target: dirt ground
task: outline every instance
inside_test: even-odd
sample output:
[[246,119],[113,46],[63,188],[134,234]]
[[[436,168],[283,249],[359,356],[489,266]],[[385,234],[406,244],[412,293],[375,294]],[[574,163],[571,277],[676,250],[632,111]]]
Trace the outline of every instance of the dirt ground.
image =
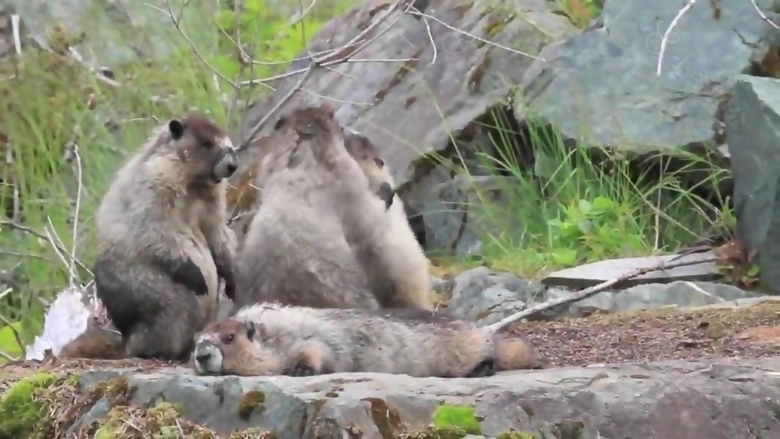
[[780,355],[780,304],[774,303],[730,310],[682,311],[670,309],[631,312],[618,314],[603,314],[577,319],[569,319],[551,322],[533,322],[517,325],[511,329],[512,333],[523,336],[535,345],[551,366],[579,366],[602,363],[645,362],[671,359],[736,358],[756,358]]
[[[540,351],[550,366],[579,366],[601,363],[644,362],[671,359],[695,359],[719,357],[755,358],[780,355],[780,304],[762,304],[750,307],[733,310],[682,311],[671,309],[595,315],[585,318],[554,321],[521,323],[509,330],[531,341]],[[32,361],[0,364],[0,394],[13,381],[37,371],[75,372],[113,368],[130,368],[143,372],[174,366],[169,363],[135,360],[80,360],[52,358],[42,362]]]

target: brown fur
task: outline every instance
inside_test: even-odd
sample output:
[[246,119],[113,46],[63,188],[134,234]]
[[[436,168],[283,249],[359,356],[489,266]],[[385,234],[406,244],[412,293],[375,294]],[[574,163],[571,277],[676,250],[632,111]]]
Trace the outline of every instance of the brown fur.
[[125,346],[120,333],[111,330],[100,328],[90,328],[62,348],[58,356],[69,358],[115,359],[121,359],[127,357]]
[[535,348],[520,338],[509,338],[473,323],[440,316],[424,311],[417,312],[384,310],[378,311],[292,307],[275,304],[260,304],[241,309],[233,318],[212,324],[197,335],[193,366],[198,374],[254,376],[273,375],[307,375],[346,372],[372,372],[410,375],[414,377],[467,377],[488,376],[500,371],[542,367],[542,360]]
[[[225,181],[236,169],[235,149],[224,131],[204,115],[191,114],[160,127],[121,169],[102,201],[97,213],[97,225],[99,240],[98,256],[93,268],[97,292],[115,326],[121,332],[127,356],[185,361],[192,349],[194,334],[216,318],[220,278],[225,280],[225,293],[232,297],[235,286],[231,237],[226,230]],[[85,334],[83,344],[90,345]]]
[[262,198],[251,222],[237,259],[236,309],[251,304],[265,302],[277,302],[293,305],[329,308],[350,308],[375,309],[380,306],[369,288],[367,277],[345,239],[338,210],[345,208],[332,203],[330,176],[317,168],[310,149],[294,130],[276,129],[265,144],[272,150],[266,151],[255,181]]

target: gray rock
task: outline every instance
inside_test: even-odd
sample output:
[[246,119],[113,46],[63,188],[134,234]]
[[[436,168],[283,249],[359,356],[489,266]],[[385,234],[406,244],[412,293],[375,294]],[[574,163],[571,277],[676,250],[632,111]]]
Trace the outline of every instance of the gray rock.
[[732,117],[726,127],[732,158],[732,168],[735,185],[734,192],[734,203],[740,239],[748,254],[755,252],[759,271],[759,282],[775,294],[780,294],[780,250],[775,243],[780,239],[780,208],[775,204],[780,192],[777,179],[777,170],[780,165],[780,156],[777,151],[780,144],[780,81],[773,79],[742,76],[735,85],[732,98],[726,110]]
[[451,288],[451,281],[448,281],[435,276],[430,276],[430,286],[433,291],[439,294],[442,294],[450,288]]
[[[488,154],[491,143],[478,119],[494,108],[504,109],[523,73],[532,63],[534,58],[481,42],[472,35],[503,46],[514,47],[533,55],[549,42],[578,32],[567,19],[553,13],[555,5],[545,0],[513,0],[512,5],[523,14],[514,15],[499,11],[491,1],[476,0],[465,8],[457,1],[445,0],[423,8],[428,15],[468,34],[456,33],[441,25],[429,26],[430,21],[411,14],[394,13],[388,19],[394,26],[387,32],[379,26],[382,36],[356,56],[362,59],[392,59],[413,58],[417,61],[377,63],[345,63],[326,69],[316,69],[306,82],[306,89],[314,93],[298,93],[280,109],[285,112],[304,103],[318,103],[313,94],[329,97],[323,101],[335,107],[340,122],[366,135],[381,149],[404,201],[412,210],[423,213],[426,232],[433,234],[427,249],[459,253],[478,252],[477,237],[462,223],[471,221],[474,215],[466,215],[462,207],[475,199],[468,193],[462,193],[459,182],[448,184],[453,178],[452,170],[462,167],[461,156],[467,163],[467,167],[477,166],[479,152]],[[356,36],[383,13],[387,2],[372,0],[326,23],[310,42],[309,51],[337,48]],[[239,143],[249,137],[263,117],[299,80],[294,76],[273,84],[276,91],[255,104],[247,113],[233,139]],[[243,166],[231,180],[240,180],[245,171]],[[267,124],[258,134],[265,137],[272,124]],[[291,67],[298,70],[308,63],[304,62]],[[489,174],[484,171],[469,173],[476,176]],[[259,141],[255,150],[261,153],[262,145]],[[252,159],[241,159],[245,163],[252,163]],[[442,203],[435,201],[443,194]],[[422,157],[437,157],[433,161]]]
[[[139,59],[150,59],[168,55],[175,47],[169,42],[182,38],[167,15],[141,2],[99,2],[91,0],[67,0],[54,3],[37,0],[2,0],[0,4],[0,8],[10,9],[21,15],[28,36],[34,39],[39,46],[50,48],[54,27],[57,23],[65,28],[69,36],[75,39],[83,32],[85,37],[75,48],[88,66],[95,68],[106,66],[117,67]],[[189,14],[213,13],[217,10],[212,4],[190,5]],[[163,10],[167,10],[167,2],[160,0],[154,0],[146,3]],[[203,50],[208,40],[199,39],[196,32],[189,37]],[[170,1],[175,12],[180,10],[181,0]]]
[[527,304],[539,301],[543,293],[541,284],[525,281],[511,274],[494,272],[485,267],[479,267],[462,272],[453,279],[452,297],[447,304],[447,309],[450,314],[458,318],[485,323],[492,323],[515,312],[525,309]]
[[[706,306],[723,307],[733,307],[750,305],[760,297],[759,293],[745,291],[731,285],[703,282],[676,281],[668,284],[648,284],[635,286],[624,290],[602,292],[581,301],[570,304],[563,314],[578,317],[590,314],[594,311],[611,312],[619,312],[643,309],[654,309],[672,306],[684,308],[701,308]],[[575,294],[564,290],[556,289],[555,292],[548,291],[548,296],[552,298]]]
[[[661,264],[667,264],[673,267],[665,269],[652,271],[620,282],[621,287],[650,283],[674,282],[679,280],[696,281],[714,280],[720,277],[717,267],[711,260],[715,257],[710,251],[702,253],[694,253],[682,256],[674,255],[667,255],[604,260],[554,272],[546,276],[541,282],[546,286],[561,286],[572,289],[580,289],[590,287],[628,274],[638,269],[655,267]],[[689,263],[692,265],[674,266],[684,263]]]
[[[776,43],[777,32],[761,18],[749,1],[725,0],[718,2],[716,12],[710,4],[698,3],[688,11],[671,32],[664,56],[661,76],[655,75],[662,36],[682,7],[678,0],[643,1],[639,0],[606,1],[600,18],[602,25],[542,51],[541,55],[547,62],[536,61],[543,67],[533,67],[523,79],[524,99],[518,99],[517,119],[525,119],[530,108],[545,121],[555,126],[565,138],[577,141],[586,135],[593,146],[618,148],[641,154],[670,149],[689,149],[714,143],[720,128],[712,130],[719,118],[719,105],[728,95],[738,75],[751,69],[751,63],[760,58]],[[757,5],[773,19],[771,0],[758,0]]]
[[[453,249],[454,254],[461,256],[472,255],[481,256],[482,240],[489,236],[497,237],[522,230],[522,225],[518,222],[501,222],[494,212],[487,210],[484,205],[499,206],[506,202],[506,196],[504,190],[517,184],[517,179],[513,177],[476,176],[472,175],[444,176],[432,172],[428,177],[418,182],[416,192],[409,197],[412,203],[416,197],[421,199],[427,246],[432,249]],[[439,179],[432,181],[432,177]]]
[[[135,390],[130,403],[144,407],[162,399],[182,406],[184,417],[223,436],[255,426],[275,433],[282,439],[321,437],[342,437],[346,429],[359,430],[365,439],[399,436],[403,429],[421,428],[431,423],[433,411],[441,404],[471,406],[481,421],[481,434],[492,437],[511,430],[533,432],[547,438],[574,437],[584,439],[642,437],[677,439],[700,437],[723,438],[768,438],[780,428],[780,388],[776,385],[780,373],[780,356],[755,360],[668,361],[645,364],[610,365],[585,368],[563,368],[507,373],[480,379],[414,379],[407,376],[375,374],[338,374],[303,378],[283,377],[254,378],[224,377],[196,377],[179,368],[142,373],[113,370],[84,373],[80,379],[81,387],[110,377],[124,375]],[[242,419],[236,408],[250,391],[263,392],[263,405]],[[108,401],[103,399],[82,417],[83,424],[106,411]]]

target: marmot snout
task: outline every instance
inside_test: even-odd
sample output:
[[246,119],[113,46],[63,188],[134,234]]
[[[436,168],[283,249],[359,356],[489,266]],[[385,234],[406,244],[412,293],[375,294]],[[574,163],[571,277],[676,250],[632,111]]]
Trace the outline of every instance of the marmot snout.
[[219,322],[213,323],[196,336],[195,346],[192,357],[195,370],[200,375],[218,375],[227,372],[241,375],[255,369],[255,364],[252,345],[255,332],[255,325],[251,322],[245,322],[234,319],[229,319]]

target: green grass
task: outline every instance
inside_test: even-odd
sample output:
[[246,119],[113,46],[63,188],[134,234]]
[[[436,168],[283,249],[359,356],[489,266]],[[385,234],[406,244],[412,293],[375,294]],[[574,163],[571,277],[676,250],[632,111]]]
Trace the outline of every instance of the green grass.
[[[529,278],[539,278],[551,271],[602,259],[643,256],[673,252],[714,228],[734,226],[733,212],[724,207],[726,200],[717,193],[714,202],[696,195],[689,183],[693,175],[707,175],[697,186],[714,187],[730,174],[727,169],[717,168],[692,155],[686,155],[689,164],[681,169],[658,172],[651,169],[640,171],[619,153],[602,151],[593,154],[582,148],[568,148],[560,135],[530,120],[528,129],[521,132],[511,129],[503,111],[494,111],[485,126],[492,131],[494,155],[478,154],[482,172],[492,177],[493,185],[487,189],[474,189],[476,196],[468,211],[480,211],[476,227],[469,228],[483,243],[480,257],[472,261],[439,259],[442,266],[453,264],[459,269],[475,265],[483,265],[516,273]],[[524,167],[518,155],[523,143],[531,144],[537,159],[535,174]],[[489,189],[498,189],[505,197],[499,202],[492,202],[487,193]],[[663,167],[669,158],[649,157]],[[695,168],[708,168],[704,173],[694,174]],[[588,145],[585,136],[578,144]]]
[[[292,59],[304,49],[300,22],[290,26],[289,15],[275,15],[274,8],[266,8],[263,0],[243,1],[246,9],[239,14],[226,10],[214,14],[207,13],[214,3],[190,2],[183,15],[180,29],[195,43],[202,60],[172,23],[154,36],[165,39],[171,53],[149,64],[144,60],[120,67],[114,73],[119,87],[108,86],[69,57],[27,50],[18,64],[6,58],[0,64],[0,71],[4,78],[16,74],[14,79],[0,81],[0,152],[3,158],[13,156],[12,163],[0,162],[0,179],[7,184],[0,186],[0,205],[3,211],[13,211],[15,186],[21,208],[20,223],[43,234],[50,222],[66,249],[72,249],[72,204],[78,191],[75,161],[68,163],[63,159],[70,141],[77,143],[82,165],[82,188],[76,257],[89,266],[94,258],[95,243],[93,214],[108,183],[121,161],[148,136],[148,131],[159,123],[152,118],[164,119],[191,109],[207,112],[224,125],[234,127],[244,109],[238,108],[229,116],[222,95],[234,95],[227,81],[215,82],[215,75],[206,62],[232,81],[266,77],[283,72],[287,67],[282,61]],[[0,276],[0,292],[6,283],[14,287],[12,305],[0,301],[0,314],[12,321],[21,320],[24,327],[33,329],[22,333],[27,344],[41,326],[43,305],[68,283],[68,270],[46,240],[32,234],[13,230],[0,222],[0,269],[13,274],[13,278]],[[303,22],[307,38],[311,37],[326,19],[350,6],[350,0],[338,1],[314,10]],[[55,47],[66,47],[77,40],[66,27],[59,26],[50,32],[50,43]],[[257,60],[273,63],[241,67],[235,46],[226,34],[236,40],[238,28],[243,49]],[[241,99],[259,98],[268,88],[241,89]],[[108,115],[122,127],[113,133],[103,122]],[[1,329],[3,347],[18,355],[18,350],[7,348],[8,334]],[[89,280],[88,272],[80,270],[79,279]],[[116,29],[127,36],[127,29]]]

